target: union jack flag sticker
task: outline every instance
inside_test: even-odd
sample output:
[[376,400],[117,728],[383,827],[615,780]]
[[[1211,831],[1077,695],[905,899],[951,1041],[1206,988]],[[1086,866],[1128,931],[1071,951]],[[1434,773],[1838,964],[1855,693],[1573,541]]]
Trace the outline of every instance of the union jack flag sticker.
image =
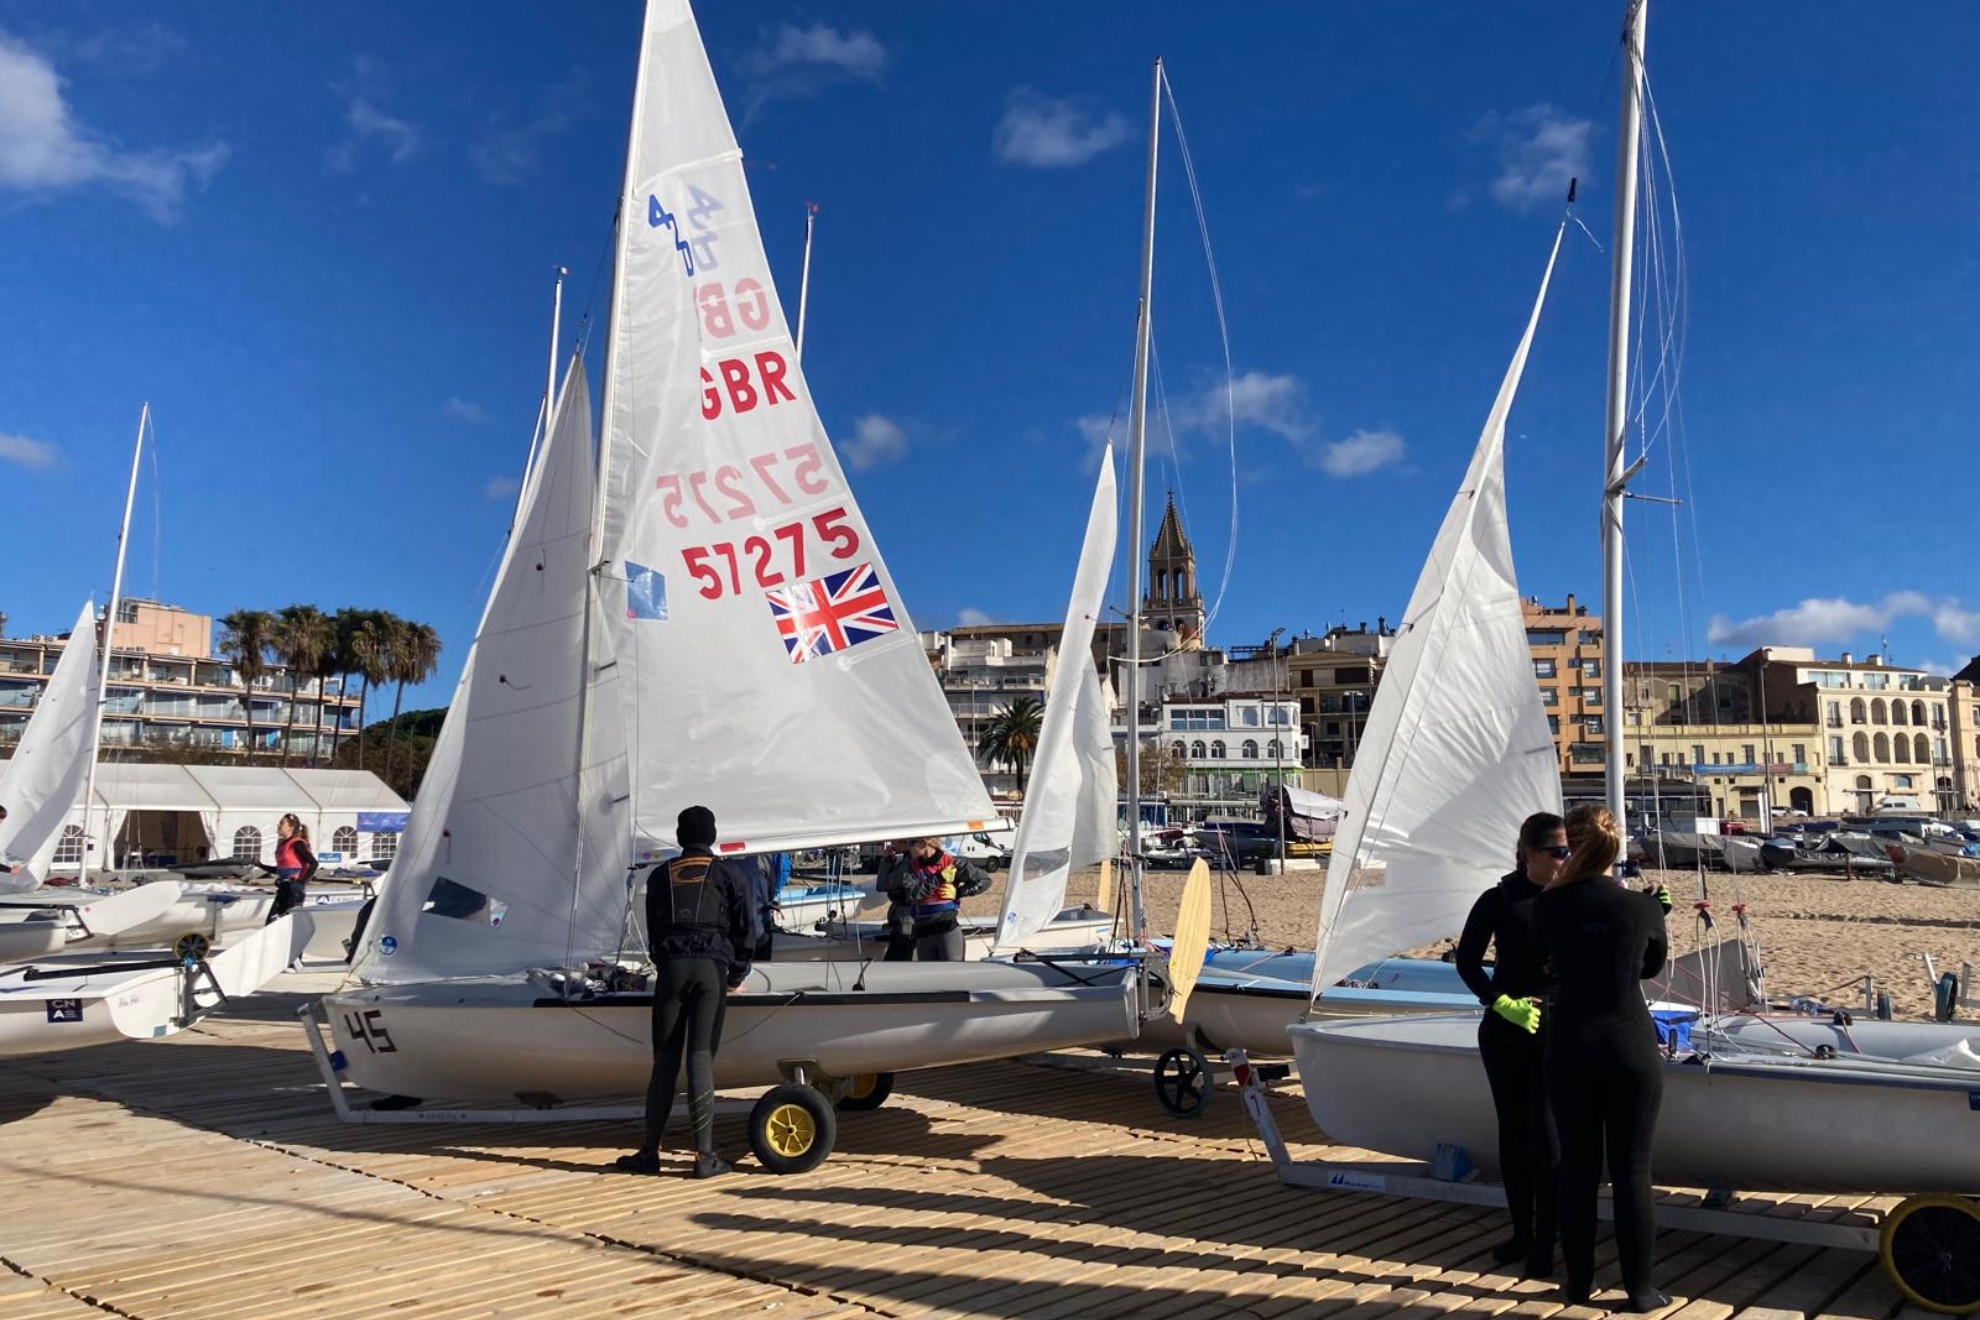
[[898,620],[871,564],[864,564],[813,580],[796,582],[786,587],[766,590],[765,597],[792,664],[800,664],[899,630]]

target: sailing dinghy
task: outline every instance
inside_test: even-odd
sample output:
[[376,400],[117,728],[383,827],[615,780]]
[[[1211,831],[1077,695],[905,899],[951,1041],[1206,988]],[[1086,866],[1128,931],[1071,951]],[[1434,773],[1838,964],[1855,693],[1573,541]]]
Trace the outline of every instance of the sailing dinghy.
[[[686,0],[653,0],[646,10],[615,269],[599,481],[593,483],[588,394],[576,362],[558,395],[512,541],[360,959],[365,986],[328,997],[323,1005],[350,1078],[399,1095],[478,1103],[641,1094],[650,1068],[649,1000],[622,959],[631,838],[669,838],[677,811],[697,802],[714,810],[723,854],[750,854],[978,830],[996,816],[811,402],[770,276],[733,133]],[[784,1082],[759,1101],[750,1128],[757,1155],[779,1171],[812,1166],[830,1151],[834,1102],[861,1078],[1133,1035],[1135,968],[1059,970],[1044,965],[779,963],[760,964],[729,1003],[717,1085]]]

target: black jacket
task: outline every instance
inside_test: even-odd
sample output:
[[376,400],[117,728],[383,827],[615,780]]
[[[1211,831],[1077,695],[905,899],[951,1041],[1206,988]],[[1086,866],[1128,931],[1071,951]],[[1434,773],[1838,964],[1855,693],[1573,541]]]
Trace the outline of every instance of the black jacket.
[[650,952],[656,963],[664,959],[711,958],[727,967],[726,984],[738,986],[749,973],[754,942],[752,931],[752,883],[736,866],[703,848],[693,848],[653,869],[648,875],[645,909]]
[[1631,890],[1600,876],[1550,888],[1534,903],[1533,920],[1537,949],[1552,965],[1555,983],[1547,1001],[1553,1030],[1575,1026],[1639,1025],[1645,1040],[1655,1039],[1640,983],[1663,970],[1668,948],[1664,913],[1655,898]]
[[[1503,876],[1496,886],[1482,894],[1471,909],[1453,957],[1462,980],[1483,1005],[1490,1007],[1502,993],[1515,999],[1540,996],[1550,982],[1533,939],[1533,908],[1542,889],[1518,871]],[[1488,943],[1494,950],[1494,967],[1488,972],[1482,964]]]

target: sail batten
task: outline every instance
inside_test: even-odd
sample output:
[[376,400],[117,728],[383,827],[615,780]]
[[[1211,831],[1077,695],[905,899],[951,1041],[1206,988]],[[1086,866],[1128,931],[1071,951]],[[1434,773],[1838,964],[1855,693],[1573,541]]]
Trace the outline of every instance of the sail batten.
[[[1000,953],[1019,949],[1061,911],[1070,873],[1112,855],[1115,790],[1111,731],[1090,650],[1116,546],[1118,526],[1112,444],[1103,453],[1051,685],[1041,723],[1038,746],[1006,880],[1004,907],[995,946]],[[1105,822],[1096,821],[1101,737],[1104,741]]]
[[735,138],[686,0],[652,0],[648,6],[621,224],[606,394],[600,589],[619,661],[635,834],[656,841],[672,839],[676,813],[694,803],[713,810],[724,844],[761,851],[946,832],[996,816],[812,400],[769,269]]
[[1532,812],[1561,809],[1561,793],[1553,743],[1533,677],[1506,513],[1503,460],[1505,426],[1528,356],[1560,247],[1558,231],[1531,313],[1464,476],[1412,593],[1368,717],[1329,864],[1313,983],[1316,994],[1366,962],[1456,933],[1470,904],[1509,864],[1520,823]]

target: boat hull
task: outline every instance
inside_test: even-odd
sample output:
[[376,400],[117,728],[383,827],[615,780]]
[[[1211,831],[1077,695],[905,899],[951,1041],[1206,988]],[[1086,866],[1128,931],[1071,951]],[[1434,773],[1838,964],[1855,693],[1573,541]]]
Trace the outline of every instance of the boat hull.
[[[1731,1055],[1710,1062],[1668,1062],[1653,1156],[1654,1177],[1664,1185],[1825,1193],[1980,1193],[1980,1075],[1960,1070],[1871,1065],[1858,1060],[1767,1059]],[[1426,1016],[1417,1018],[1306,1023],[1289,1032],[1310,1111],[1320,1128],[1336,1142],[1415,1159],[1431,1160],[1439,1143],[1458,1144],[1487,1175],[1496,1175],[1497,1135],[1489,1088],[1475,1048],[1476,1017]]]
[[[933,963],[795,963],[759,966],[729,1001],[715,1072],[719,1087],[744,1087],[777,1084],[799,1065],[814,1075],[838,1078],[945,1066],[1131,1037],[1136,1028],[1134,971],[1124,966],[1070,976],[1044,965]],[[529,979],[513,977],[371,987],[326,997],[323,1006],[350,1080],[377,1091],[473,1104],[511,1104],[523,1093],[547,1094],[565,1102],[642,1096],[651,1071],[651,998],[637,993],[565,1001]]]
[[1390,958],[1363,968],[1314,999],[1310,994],[1313,954],[1223,950],[1212,952],[1185,1006],[1182,1024],[1167,1019],[1144,1028],[1144,1037],[1150,1044],[1181,1045],[1187,1033],[1202,1048],[1218,1052],[1240,1047],[1250,1055],[1285,1056],[1292,1052],[1287,1030],[1302,1020],[1445,1013],[1478,1008],[1453,965],[1436,960]]
[[[779,931],[773,948],[775,961],[857,961],[884,955],[887,940],[884,922],[846,922],[834,920],[822,922],[815,933],[793,929]],[[1066,909],[1025,944],[1028,951],[1037,954],[1077,953],[1101,947],[1112,937],[1114,921],[1111,916],[1083,906]],[[965,961],[981,961],[995,956],[996,919],[992,917],[965,917],[960,923],[965,935]]]
[[1980,859],[1951,855],[1926,848],[1900,847],[1893,845],[1891,849],[1892,858],[1901,874],[1922,884],[1949,887],[1980,887]]

